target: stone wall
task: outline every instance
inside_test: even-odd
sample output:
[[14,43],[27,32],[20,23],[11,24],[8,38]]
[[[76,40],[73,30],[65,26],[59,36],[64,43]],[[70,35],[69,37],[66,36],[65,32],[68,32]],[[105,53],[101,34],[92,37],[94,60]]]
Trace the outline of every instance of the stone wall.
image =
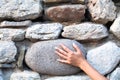
[[73,43],[77,44],[82,51],[88,62],[97,70],[106,77],[111,80],[120,80],[120,1],[118,0],[62,0],[1,0],[0,3],[0,80],[91,80],[85,73],[78,68],[67,64],[60,63],[56,60],[60,57],[54,53],[55,47],[59,46],[60,42],[64,44],[72,50],[74,50],[72,46]]

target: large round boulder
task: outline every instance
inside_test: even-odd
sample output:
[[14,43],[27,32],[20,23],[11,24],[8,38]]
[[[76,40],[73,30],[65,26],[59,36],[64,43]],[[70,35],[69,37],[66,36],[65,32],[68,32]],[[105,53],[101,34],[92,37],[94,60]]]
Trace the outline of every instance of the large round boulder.
[[70,49],[74,51],[73,46],[72,48],[72,43],[74,43],[79,46],[79,47],[82,51],[84,56],[85,56],[85,51],[82,45],[76,41],[75,40],[63,39],[60,39],[56,40],[46,41],[38,42],[36,43],[31,46],[27,51],[25,58],[26,63],[31,69],[35,71],[43,74],[56,75],[67,75],[74,74],[80,71],[80,69],[76,67],[66,64],[61,63],[56,60],[60,57],[56,54],[55,53],[55,47],[59,47],[59,44],[62,43],[68,47]]

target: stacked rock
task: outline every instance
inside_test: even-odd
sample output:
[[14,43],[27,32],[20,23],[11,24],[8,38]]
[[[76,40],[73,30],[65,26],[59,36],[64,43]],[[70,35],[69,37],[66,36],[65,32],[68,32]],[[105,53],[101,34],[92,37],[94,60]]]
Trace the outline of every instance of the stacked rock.
[[84,56],[87,60],[95,69],[106,77],[111,80],[120,80],[120,42],[120,0],[1,0],[0,3],[0,69],[0,80],[79,80],[92,80],[88,76],[77,67],[66,64],[61,63],[56,60],[60,57],[55,53],[55,48],[61,43],[65,44],[68,48],[74,51],[72,44],[74,43],[79,46],[82,51]]

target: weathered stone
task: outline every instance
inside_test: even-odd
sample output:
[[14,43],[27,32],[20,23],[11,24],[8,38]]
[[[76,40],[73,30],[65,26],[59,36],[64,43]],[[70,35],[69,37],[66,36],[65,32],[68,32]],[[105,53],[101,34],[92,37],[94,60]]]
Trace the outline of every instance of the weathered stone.
[[17,22],[11,21],[4,21],[0,23],[0,27],[25,27],[30,26],[32,22],[28,20],[26,21]]
[[115,69],[112,73],[108,75],[109,79],[110,80],[120,80],[120,68],[119,67]]
[[19,20],[34,19],[35,19],[42,15],[42,5],[40,4],[40,0],[28,0],[30,1],[23,0],[25,1],[21,0],[17,1],[19,0],[6,0],[8,1],[4,0],[1,0],[0,5],[0,20],[3,19],[12,19],[18,21]]
[[31,71],[25,71],[21,72],[15,72],[11,75],[10,80],[41,80],[40,75],[38,73]]
[[3,78],[3,74],[1,69],[0,71],[0,80],[4,80]]
[[43,0],[44,3],[58,3],[69,2],[71,0]]
[[16,64],[15,63],[11,63],[9,64],[0,64],[0,68],[15,68],[16,66]]
[[25,46],[21,46],[21,48],[19,48],[19,54],[17,63],[17,67],[22,70],[23,70],[23,63],[25,52]]
[[85,0],[71,0],[72,3],[79,3],[84,4],[85,2]]
[[108,33],[106,27],[100,24],[86,23],[81,23],[83,24],[72,25],[64,27],[62,35],[64,37],[73,39],[78,40],[90,41],[91,39],[91,41],[94,40],[99,40],[108,36]]
[[111,24],[110,30],[119,40],[120,38],[120,17],[116,18],[116,19],[112,25]]
[[46,80],[91,80],[89,77],[84,74],[79,74],[81,75],[77,75],[65,76],[58,76],[45,79]]
[[14,71],[14,69],[10,68],[6,68],[4,69],[3,67],[2,72],[3,76],[3,80],[10,80],[10,77]]
[[89,51],[88,51],[87,55],[87,59],[90,64],[97,70],[102,74],[104,75],[109,73],[110,72],[116,67],[120,60],[120,56],[119,52],[120,54],[120,49],[115,43],[111,42],[107,42],[107,43],[101,46],[96,48]]
[[117,18],[120,17],[120,6],[118,7],[117,8]]
[[63,26],[59,23],[48,23],[46,24],[37,24],[32,26],[27,29],[26,34],[26,38],[33,40],[35,39],[38,40],[42,40],[55,39],[59,37],[61,31]]
[[9,40],[16,41],[20,41],[24,39],[25,31],[21,29],[15,29],[3,28],[4,29],[0,29],[0,40]]
[[17,53],[17,49],[14,43],[15,42],[9,41],[0,41],[0,63],[9,63],[15,61],[15,57]]
[[28,49],[25,57],[25,60],[27,64],[31,69],[40,73],[54,75],[67,75],[76,73],[80,71],[80,69],[76,67],[74,67],[70,65],[61,63],[56,60],[60,57],[56,54],[55,53],[55,47],[58,47],[60,43],[63,43],[64,44],[72,50],[74,50],[72,46],[72,42],[73,43],[77,44],[82,51],[85,56],[85,51],[82,45],[77,42],[73,40],[63,39],[59,39],[57,40],[46,41],[38,42],[36,43],[31,46],[32,47]]
[[88,7],[93,21],[95,21],[95,22],[104,24],[108,22],[109,21],[113,21],[116,17],[116,8],[114,4],[111,0],[89,0],[88,3],[89,1]]
[[61,22],[80,22],[83,18],[84,20],[84,16],[86,7],[83,5],[77,4],[79,5],[75,4],[77,5],[64,5],[51,7],[47,9],[46,9],[45,13],[47,17],[51,20]]

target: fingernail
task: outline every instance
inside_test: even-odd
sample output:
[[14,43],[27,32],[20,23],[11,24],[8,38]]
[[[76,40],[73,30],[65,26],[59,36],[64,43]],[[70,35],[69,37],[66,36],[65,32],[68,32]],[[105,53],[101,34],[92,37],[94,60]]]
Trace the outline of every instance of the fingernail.
[[73,42],[73,46],[76,46],[75,42],[74,44]]
[[58,49],[56,46],[55,49]]

